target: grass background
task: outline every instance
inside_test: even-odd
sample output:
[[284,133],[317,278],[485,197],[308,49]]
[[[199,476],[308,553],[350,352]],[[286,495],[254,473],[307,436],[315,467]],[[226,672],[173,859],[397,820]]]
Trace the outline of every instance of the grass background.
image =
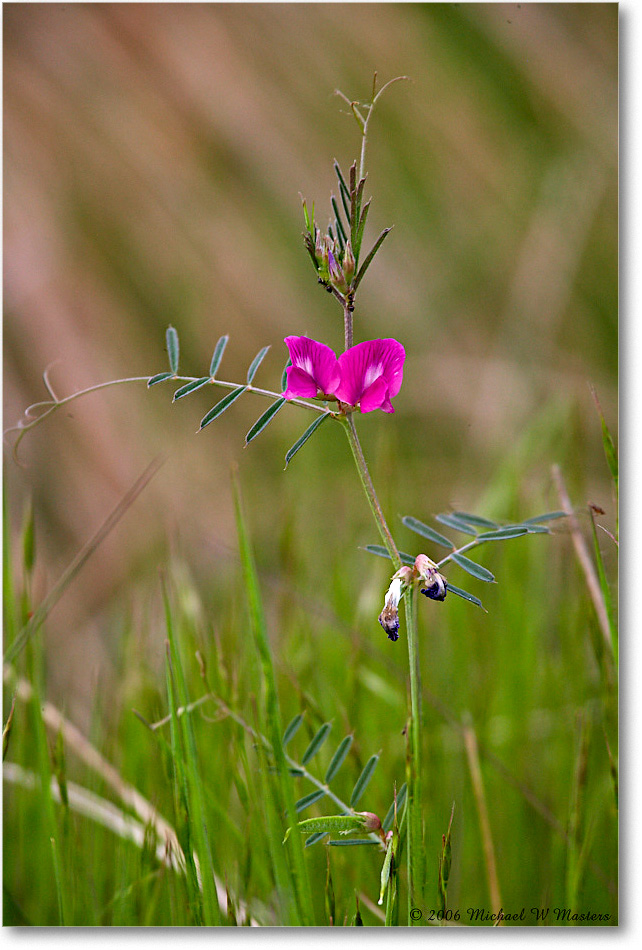
[[[401,548],[419,551],[397,515],[422,518],[453,507],[513,521],[559,507],[550,466],[560,464],[574,504],[604,508],[600,522],[615,532],[614,500],[589,382],[596,387],[611,431],[617,424],[617,6],[613,4],[86,5],[14,4],[4,6],[4,425],[45,394],[40,375],[50,362],[53,386],[61,395],[112,378],[164,370],[164,329],[171,322],[180,334],[182,372],[205,373],[218,336],[230,332],[224,377],[239,380],[259,347],[272,344],[256,384],[278,389],[288,334],[304,333],[340,349],[343,325],[335,302],[318,288],[300,237],[302,192],[325,224],[335,156],[345,168],[358,153],[358,131],[332,89],[366,100],[373,75],[411,77],[390,89],[373,121],[369,153],[370,241],[383,226],[395,225],[360,292],[354,338],[395,336],[409,353],[394,417],[364,416],[359,429],[382,502]],[[157,572],[163,571],[190,696],[204,692],[193,650],[200,649],[217,692],[249,722],[262,680],[249,629],[228,472],[237,464],[258,568],[284,723],[303,710],[306,724],[290,750],[299,755],[322,721],[334,721],[317,775],[344,734],[356,736],[337,786],[345,798],[370,754],[382,755],[362,806],[383,815],[404,775],[406,647],[386,641],[376,621],[387,579],[387,566],[359,549],[377,539],[341,437],[324,426],[283,474],[283,456],[308,422],[289,408],[245,451],[242,437],[265,405],[249,395],[198,437],[193,434],[212,401],[202,391],[172,407],[168,390],[134,385],[87,396],[34,432],[20,445],[24,468],[5,458],[7,599],[16,617],[40,600],[153,457],[162,451],[166,463],[56,606],[22,670],[141,792],[177,824],[171,756],[131,713],[133,706],[151,721],[166,715],[165,618]],[[616,818],[604,731],[616,754],[615,701],[595,650],[596,622],[567,532],[489,547],[482,559],[500,581],[492,589],[451,570],[452,580],[482,596],[488,615],[463,602],[421,605],[428,908],[436,898],[437,854],[455,800],[450,907],[488,906],[483,850],[460,725],[469,714],[477,733],[504,910],[575,904],[582,911],[616,914]],[[5,922],[59,923],[61,893],[68,923],[196,923],[181,880],[157,869],[150,855],[33,794],[5,784]],[[279,919],[258,759],[253,744],[236,724],[205,705],[193,722],[217,871],[262,923]],[[370,849],[330,849],[338,923],[354,915],[354,889],[376,901],[380,863]],[[45,736],[35,708],[17,703],[8,758],[46,776],[56,736]],[[307,852],[317,923],[325,923],[326,857],[320,845]],[[20,538],[27,499],[34,507],[36,560],[25,581]],[[110,798],[111,791],[67,749],[69,778]],[[615,545],[600,535],[607,575],[615,585]],[[52,829],[59,844],[61,885],[53,888]]]

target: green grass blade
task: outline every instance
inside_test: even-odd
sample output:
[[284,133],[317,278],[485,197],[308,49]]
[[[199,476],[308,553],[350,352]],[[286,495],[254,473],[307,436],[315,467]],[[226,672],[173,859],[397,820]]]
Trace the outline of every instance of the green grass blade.
[[178,373],[179,359],[179,341],[176,329],[171,325],[167,328],[166,335],[166,345],[171,373],[175,375]]
[[253,359],[248,369],[247,376],[247,381],[248,385],[251,385],[258,369],[271,346],[267,345],[262,348]]
[[16,608],[15,593],[12,568],[10,523],[5,479],[3,486],[3,513],[2,528],[3,550],[2,570],[3,584],[3,608],[6,649],[13,645],[16,632]]
[[322,423],[331,417],[331,413],[327,412],[318,417],[305,431],[302,435],[287,452],[285,458],[285,465],[284,470],[287,468],[292,459],[296,454],[314,433]]
[[[264,716],[274,755],[280,791],[289,825],[293,827],[298,823],[291,778],[287,765],[281,737],[283,733],[272,656],[270,649],[257,574],[244,517],[238,480],[234,477],[233,482],[236,522],[243,576],[251,628],[255,645],[261,663]],[[290,847],[292,879],[292,887],[296,897],[297,919],[298,925],[311,926],[315,923],[308,875],[303,853],[303,844],[299,835],[294,835]]]
[[[206,805],[206,801],[191,715],[187,713],[178,718],[175,710],[185,758],[184,780],[187,787],[188,813],[188,830],[199,858],[203,905],[203,923],[207,926],[221,925],[221,916],[217,893],[212,849],[213,829],[208,828]],[[190,701],[185,677],[176,640],[172,613],[167,592],[163,584],[163,597],[171,668],[168,678],[171,682],[172,674],[176,683],[176,698],[180,706],[187,709]]]
[[379,755],[373,755],[366,764],[353,789],[350,800],[350,807],[354,808],[362,796],[371,779],[379,759]]
[[306,765],[317,753],[325,741],[332,727],[331,723],[327,722],[322,725],[311,741],[302,758],[301,763],[302,765]]
[[328,786],[340,769],[344,762],[348,754],[352,744],[353,739],[353,735],[347,735],[341,742],[337,748],[332,758],[325,775],[324,783]]
[[199,431],[207,426],[225,411],[247,390],[248,386],[240,386],[233,390],[220,400],[202,419],[199,427]]

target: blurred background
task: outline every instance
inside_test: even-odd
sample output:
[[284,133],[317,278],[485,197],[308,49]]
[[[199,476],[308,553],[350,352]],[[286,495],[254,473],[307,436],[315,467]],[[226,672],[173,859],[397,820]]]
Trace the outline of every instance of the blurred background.
[[[111,379],[165,370],[164,330],[171,322],[180,333],[182,374],[206,374],[217,337],[230,333],[222,378],[240,380],[257,349],[272,345],[256,383],[278,390],[287,334],[306,334],[341,349],[343,324],[337,303],[320,289],[302,243],[301,194],[314,203],[322,227],[329,221],[334,157],[346,168],[359,153],[359,131],[334,89],[367,102],[375,69],[381,82],[407,74],[382,97],[371,126],[367,190],[373,196],[367,244],[386,226],[395,225],[361,289],[355,320],[355,340],[394,335],[408,350],[405,380],[393,418],[363,417],[362,436],[389,517],[410,512],[421,518],[452,506],[508,518],[534,515],[526,488],[558,507],[550,482],[551,462],[563,464],[580,503],[594,502],[612,513],[598,421],[588,384],[596,387],[610,426],[615,427],[617,367],[617,6],[613,4],[72,4],[13,4],[4,6],[4,425],[14,424],[28,404],[47,397],[41,377],[46,366],[59,395]],[[366,568],[355,546],[373,539],[365,503],[354,497],[350,453],[334,432],[322,431],[283,475],[283,455],[308,422],[295,408],[285,412],[245,451],[242,437],[266,404],[249,396],[197,437],[199,419],[213,402],[211,389],[171,406],[171,390],[132,384],[79,399],[22,441],[21,468],[6,454],[5,475],[11,525],[19,527],[25,498],[32,497],[36,514],[39,590],[43,594],[152,458],[163,452],[165,465],[50,617],[53,682],[68,696],[91,693],[86,672],[109,665],[101,614],[179,548],[206,585],[226,577],[231,541],[230,464],[239,464],[260,560],[272,565],[289,531],[315,588],[345,560]],[[527,507],[518,512],[493,510],[493,484],[520,479]]]
[[[611,431],[617,432],[618,302],[617,4],[5,4],[4,8],[4,426],[15,425],[28,405],[45,398],[44,369],[59,396],[114,378],[151,375],[166,370],[165,329],[170,322],[180,334],[182,375],[206,375],[217,338],[231,334],[220,377],[240,381],[258,348],[271,345],[255,384],[279,389],[287,334],[306,334],[341,350],[344,330],[338,304],[319,287],[302,241],[302,194],[325,229],[336,184],[333,159],[346,170],[359,153],[360,133],[335,90],[367,102],[375,69],[381,82],[404,75],[381,99],[371,124],[366,194],[373,197],[364,247],[386,226],[394,226],[358,292],[354,340],[394,335],[407,349],[405,380],[391,417],[376,412],[357,420],[383,506],[402,549],[419,550],[397,516],[411,514],[425,521],[452,507],[514,521],[560,507],[550,468],[559,463],[575,505],[602,507],[601,524],[614,533],[616,513],[591,386],[595,386]],[[299,409],[286,407],[247,450],[243,436],[268,404],[249,394],[198,436],[198,423],[220,394],[208,388],[171,405],[172,386],[131,383],[76,400],[21,441],[19,466],[5,446],[5,502],[17,574],[25,506],[33,500],[36,532],[35,601],[39,601],[149,463],[160,454],[165,464],[63,595],[46,625],[47,695],[85,728],[100,695],[103,727],[132,705],[126,686],[149,667],[161,683],[164,642],[157,572],[168,570],[187,610],[212,632],[232,671],[244,655],[244,624],[229,470],[238,465],[283,687],[284,715],[295,715],[300,701],[368,736],[378,728],[403,770],[405,651],[388,642],[376,622],[390,570],[359,547],[378,540],[357,486],[347,443],[330,425],[322,428],[283,473],[284,455],[310,421]],[[453,575],[453,581],[483,596],[488,615],[462,602],[428,606],[421,616],[431,769],[462,747],[439,703],[471,711],[483,737],[562,818],[567,794],[561,778],[573,771],[574,717],[581,704],[594,702],[599,676],[586,633],[585,593],[567,533],[516,541],[510,561],[499,544],[482,559],[499,577],[497,588]],[[502,850],[542,861],[543,826],[528,822],[520,840],[510,838],[525,801],[507,798],[497,774],[489,793],[504,803]],[[435,849],[466,766],[443,786],[443,827],[434,828]],[[615,549],[604,534],[606,570],[614,577]],[[614,852],[609,843],[604,860],[613,874]],[[123,650],[123,630],[136,644]]]

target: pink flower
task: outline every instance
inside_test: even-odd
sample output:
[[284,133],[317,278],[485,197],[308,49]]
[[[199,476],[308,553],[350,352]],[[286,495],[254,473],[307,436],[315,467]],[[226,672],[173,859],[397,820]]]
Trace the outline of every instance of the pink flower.
[[389,338],[363,342],[350,348],[339,357],[338,363],[341,377],[339,385],[334,391],[337,399],[352,406],[360,405],[361,413],[369,412],[379,408],[388,413],[395,412],[390,400],[398,394],[402,384],[405,353],[404,347],[397,341]]
[[340,381],[339,363],[333,350],[329,347],[306,337],[288,336],[284,341],[288,348],[292,365],[286,369],[287,385],[283,395],[287,400],[297,397],[314,398],[320,395],[333,395]]

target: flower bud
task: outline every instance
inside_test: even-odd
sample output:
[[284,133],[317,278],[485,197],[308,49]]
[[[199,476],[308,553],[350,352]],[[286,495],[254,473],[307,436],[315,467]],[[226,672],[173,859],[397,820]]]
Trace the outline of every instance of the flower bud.
[[378,832],[382,827],[380,818],[376,814],[368,812],[359,812],[360,815],[366,819],[363,826],[365,831],[372,832]]
[[350,284],[354,275],[356,266],[354,255],[352,250],[350,238],[348,238],[345,249],[342,266],[343,274],[348,285]]
[[342,270],[338,263],[332,250],[328,249],[328,261],[330,280],[333,286],[340,292],[344,294],[348,292],[348,286]]

